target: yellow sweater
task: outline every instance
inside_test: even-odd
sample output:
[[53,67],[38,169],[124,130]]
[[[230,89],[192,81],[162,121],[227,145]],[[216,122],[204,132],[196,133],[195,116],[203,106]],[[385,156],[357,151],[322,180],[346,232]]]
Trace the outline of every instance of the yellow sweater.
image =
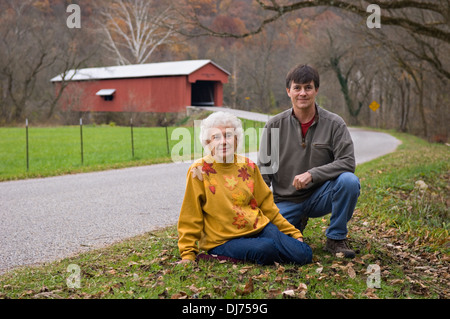
[[181,258],[194,260],[200,249],[207,251],[228,241],[235,238],[257,234],[270,222],[277,226],[280,231],[295,238],[303,237],[301,233],[282,216],[274,202],[272,193],[264,181],[256,164],[247,158],[239,155],[235,155],[235,163],[219,163],[214,161],[213,157],[209,155],[192,163],[187,174],[186,189],[178,223],[178,230],[179,238],[178,242]]

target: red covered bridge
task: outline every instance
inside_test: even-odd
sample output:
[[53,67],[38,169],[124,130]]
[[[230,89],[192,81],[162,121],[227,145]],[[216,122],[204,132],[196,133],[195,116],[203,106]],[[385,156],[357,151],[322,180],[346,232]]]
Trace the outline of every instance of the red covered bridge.
[[61,107],[66,110],[81,111],[110,112],[185,112],[187,106],[223,106],[223,84],[228,82],[229,72],[225,70],[210,60],[190,60],[183,61],[91,68],[72,70],[50,79],[56,86],[56,91],[62,85],[63,77],[67,85],[60,100]]

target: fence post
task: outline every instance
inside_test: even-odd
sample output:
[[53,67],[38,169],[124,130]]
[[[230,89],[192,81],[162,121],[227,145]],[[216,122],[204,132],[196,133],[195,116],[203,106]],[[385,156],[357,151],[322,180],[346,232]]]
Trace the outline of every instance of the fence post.
[[84,161],[83,146],[83,137],[82,122],[82,118],[80,118],[80,134],[81,150],[81,164],[84,165]]
[[133,121],[131,117],[130,119],[130,123],[131,133],[131,137],[132,153],[132,157],[134,160],[134,142],[133,127]]
[[195,119],[193,122],[193,135],[192,133],[193,139],[193,150],[192,154],[195,161],[196,144],[195,128]]
[[167,154],[170,155],[169,145],[168,132],[168,128],[166,125],[165,128],[166,142]]
[[27,169],[27,173],[29,170],[29,146],[28,129],[28,118],[26,118],[26,159]]

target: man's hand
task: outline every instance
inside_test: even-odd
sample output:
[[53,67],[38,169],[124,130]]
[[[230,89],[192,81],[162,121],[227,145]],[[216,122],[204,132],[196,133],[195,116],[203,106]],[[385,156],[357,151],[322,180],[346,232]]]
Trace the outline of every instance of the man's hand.
[[295,176],[293,181],[292,185],[298,190],[306,188],[309,183],[312,182],[312,177],[310,173],[308,172],[306,172]]

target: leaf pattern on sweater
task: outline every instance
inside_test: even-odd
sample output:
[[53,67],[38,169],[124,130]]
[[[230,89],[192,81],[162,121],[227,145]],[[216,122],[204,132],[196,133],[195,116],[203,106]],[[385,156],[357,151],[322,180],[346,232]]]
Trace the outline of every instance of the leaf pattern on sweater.
[[203,181],[203,177],[202,168],[201,166],[197,166],[193,168],[192,167],[191,173],[192,171],[192,178],[196,178],[200,180],[201,181]]
[[238,177],[241,177],[243,181],[245,181],[250,178],[250,176],[252,175],[248,174],[247,168],[245,167],[243,167],[237,171],[241,174],[239,174]]
[[251,179],[247,181],[246,184],[252,194],[254,194],[254,183],[253,179]]
[[247,199],[247,197],[244,192],[240,191],[237,193],[233,193],[232,196],[234,205],[239,206],[243,206],[248,203],[246,201]]
[[255,163],[251,160],[248,158],[246,160],[247,165],[253,169],[254,171],[255,167]]
[[213,163],[211,163],[203,162],[202,171],[206,173],[206,175],[210,176],[209,175],[210,173],[213,174],[217,174],[216,170],[212,167],[213,165]]
[[252,209],[255,210],[258,206],[258,204],[255,198],[253,198],[251,199],[249,204]]
[[225,182],[225,187],[227,187],[230,191],[234,190],[238,183],[238,181],[236,177],[232,176],[223,175],[224,178],[226,183]]
[[237,213],[236,214],[237,216],[233,218],[234,220],[234,222],[232,224],[236,226],[238,230],[239,229],[244,228],[248,222],[245,218],[243,214]]

